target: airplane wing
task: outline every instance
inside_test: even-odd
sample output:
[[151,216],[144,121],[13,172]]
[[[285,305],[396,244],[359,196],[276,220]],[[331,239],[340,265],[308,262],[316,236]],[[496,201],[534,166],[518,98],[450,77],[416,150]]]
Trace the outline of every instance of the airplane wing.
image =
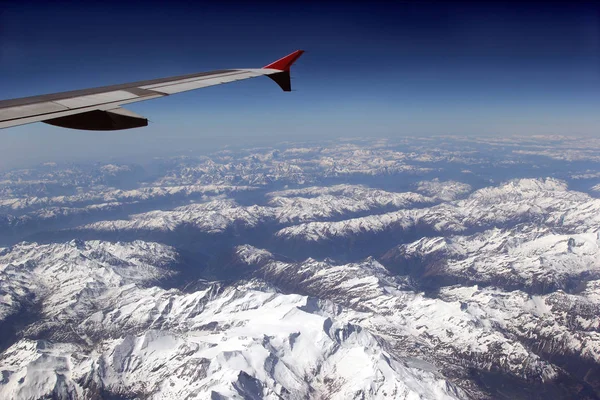
[[126,104],[158,98],[185,91],[262,76],[268,76],[273,80],[285,91],[291,91],[290,76],[290,66],[304,53],[301,49],[262,68],[254,69],[235,69],[204,72],[180,76],[129,83],[37,96],[0,101],[0,128],[4,128],[41,121],[53,125],[68,128],[87,130],[116,130],[147,126],[149,120],[119,106]]

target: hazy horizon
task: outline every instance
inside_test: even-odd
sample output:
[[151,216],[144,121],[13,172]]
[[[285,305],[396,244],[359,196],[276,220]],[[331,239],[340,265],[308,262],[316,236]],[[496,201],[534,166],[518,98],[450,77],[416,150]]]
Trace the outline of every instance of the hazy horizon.
[[31,165],[39,162],[136,157],[213,149],[230,144],[250,146],[265,143],[346,136],[392,137],[399,135],[597,135],[600,130],[600,14],[593,2],[560,2],[505,4],[498,2],[418,2],[355,4],[330,2],[318,5],[292,3],[187,5],[183,3],[144,2],[144,8],[135,3],[94,2],[83,4],[26,1],[3,4],[0,16],[0,98],[5,99],[224,68],[260,67],[298,48],[308,51],[292,69],[294,92],[284,93],[266,77],[212,87],[125,107],[151,120],[147,128],[106,133],[66,130],[39,123],[1,130],[0,169]]
[[12,161],[7,163],[5,159],[0,160],[0,172],[31,168],[49,164],[67,165],[71,164],[82,165],[105,164],[147,164],[161,158],[194,157],[211,155],[223,151],[230,150],[235,152],[256,149],[275,149],[287,146],[291,144],[299,146],[306,145],[317,146],[346,141],[350,143],[365,140],[393,140],[397,138],[417,139],[422,138],[465,138],[480,139],[498,138],[513,140],[524,139],[533,137],[546,138],[569,138],[578,139],[596,136],[590,135],[537,134],[519,135],[503,135],[490,133],[465,135],[455,134],[385,135],[375,136],[363,135],[330,137],[320,138],[316,136],[295,140],[291,138],[286,140],[282,139],[274,140],[268,137],[252,137],[245,141],[230,143],[216,141],[210,144],[198,144],[198,148],[186,148],[147,147],[139,146],[135,148],[113,149],[107,144],[106,148],[87,149],[85,153],[78,153],[66,154],[58,152],[54,155],[47,152],[43,155],[17,157]]

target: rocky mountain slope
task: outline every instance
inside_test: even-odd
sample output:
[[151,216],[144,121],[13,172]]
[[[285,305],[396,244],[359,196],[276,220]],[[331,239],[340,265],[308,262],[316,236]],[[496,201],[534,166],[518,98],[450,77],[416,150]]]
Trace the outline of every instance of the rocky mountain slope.
[[0,300],[0,398],[119,399],[260,399],[354,398],[359,399],[599,399],[600,395],[600,202],[597,198],[600,142],[587,138],[476,138],[442,137],[287,144],[271,148],[223,151],[206,156],[157,159],[144,166],[130,164],[54,165],[0,173]]
[[[39,309],[39,318],[28,327],[20,339],[4,350],[0,358],[3,379],[0,394],[4,398],[81,397],[108,396],[164,398],[238,398],[323,397],[334,393],[334,398],[363,397],[393,398],[419,396],[431,398],[463,398],[465,393],[438,373],[412,365],[385,350],[377,337],[350,320],[351,309],[346,311],[331,302],[301,295],[279,293],[267,284],[257,281],[226,287],[206,283],[205,288],[188,293],[147,286],[148,282],[173,272],[161,264],[173,260],[173,250],[160,245],[142,242],[109,244],[100,242],[82,242],[48,247],[25,244],[3,252],[3,272],[15,275],[21,272],[30,275],[15,288],[14,278],[4,283],[13,285],[11,304]],[[19,299],[20,293],[28,293],[30,305]]]

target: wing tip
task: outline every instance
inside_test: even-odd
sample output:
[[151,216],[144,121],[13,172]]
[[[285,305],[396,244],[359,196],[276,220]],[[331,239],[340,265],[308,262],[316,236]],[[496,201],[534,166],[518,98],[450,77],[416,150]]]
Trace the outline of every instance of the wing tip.
[[263,69],[274,69],[284,71],[289,71],[291,67],[297,60],[305,51],[303,50],[297,50],[292,53],[278,60],[263,67]]

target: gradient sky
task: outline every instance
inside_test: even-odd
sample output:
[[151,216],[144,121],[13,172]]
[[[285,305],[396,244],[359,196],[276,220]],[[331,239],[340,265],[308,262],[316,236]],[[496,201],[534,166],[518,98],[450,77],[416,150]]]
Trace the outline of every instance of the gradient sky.
[[256,4],[252,2],[34,2],[20,1],[0,3],[0,98],[5,99],[225,68],[260,67],[299,48],[308,51],[292,70],[294,93],[284,93],[266,77],[198,90],[126,107],[151,119],[148,128],[106,133],[66,130],[39,123],[1,130],[0,169],[40,162],[139,157],[147,155],[193,153],[229,144],[248,145],[325,137],[454,134],[518,135],[539,134],[600,134],[600,9],[595,2],[439,2],[427,1],[373,2],[363,5],[330,2],[309,4],[282,1]]

